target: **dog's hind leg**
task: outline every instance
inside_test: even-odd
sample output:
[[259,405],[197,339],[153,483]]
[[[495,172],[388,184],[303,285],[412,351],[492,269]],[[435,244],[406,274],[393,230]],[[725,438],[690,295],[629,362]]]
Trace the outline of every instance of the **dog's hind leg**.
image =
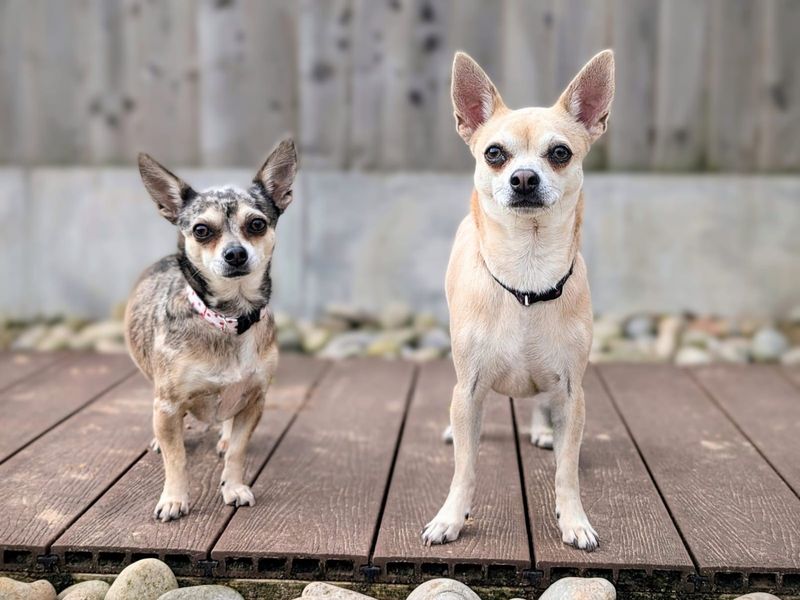
[[155,437],[163,459],[165,471],[165,480],[163,490],[154,512],[154,517],[164,522],[175,519],[189,513],[188,482],[186,470],[186,456],[183,437],[183,412],[179,410],[177,403],[168,399],[163,399],[159,394],[154,403],[153,422]]
[[[247,399],[244,408],[231,419],[230,435],[228,447],[225,456],[225,462],[221,478],[220,488],[225,504],[240,506],[248,505],[252,506],[256,503],[253,494],[249,486],[244,482],[246,452],[249,441],[261,417],[265,402],[264,391],[259,389],[252,392]],[[223,422],[223,433],[225,427]]]
[[554,447],[556,462],[555,491],[556,497],[556,514],[564,543],[589,551],[594,550],[599,545],[598,536],[588,520],[581,502],[578,470],[580,449],[585,419],[584,395],[581,384],[570,386],[570,378],[566,377],[566,382],[554,390],[551,407],[554,427]]
[[484,399],[487,391],[485,387],[479,388],[477,379],[471,384],[457,383],[454,389],[450,412],[455,462],[455,471],[446,501],[435,517],[425,527],[422,534],[423,542],[427,545],[448,543],[457,539],[469,513],[475,488],[476,470]]
[[535,446],[546,449],[553,449],[553,428],[551,416],[551,394],[548,392],[542,392],[533,397],[533,411],[531,425],[531,441]]

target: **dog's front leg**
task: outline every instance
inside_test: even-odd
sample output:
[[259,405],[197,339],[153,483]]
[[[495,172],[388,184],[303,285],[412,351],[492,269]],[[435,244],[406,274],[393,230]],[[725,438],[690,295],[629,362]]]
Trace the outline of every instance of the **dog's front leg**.
[[558,388],[558,392],[551,397],[551,407],[554,431],[554,447],[556,462],[555,490],[556,496],[556,514],[561,532],[563,542],[591,552],[599,545],[597,533],[591,525],[582,506],[580,494],[578,469],[579,465],[579,456],[585,418],[584,394],[580,384],[570,385],[568,376],[566,386]]
[[246,399],[244,408],[231,419],[228,447],[225,453],[225,462],[221,478],[220,488],[225,504],[239,506],[248,505],[252,507],[255,503],[254,496],[249,486],[244,482],[246,453],[249,441],[261,417],[265,402],[264,390],[259,389],[250,393]]
[[183,412],[179,407],[178,403],[159,395],[154,403],[153,423],[155,438],[163,458],[165,473],[165,480],[163,490],[154,512],[154,517],[164,522],[174,519],[189,513],[188,482],[186,470],[186,456],[183,437]]
[[423,531],[422,538],[426,545],[446,543],[457,539],[469,513],[475,488],[476,470],[484,399],[486,394],[486,388],[479,389],[477,382],[467,387],[459,380],[453,391],[450,414],[455,462],[454,474],[446,501],[433,520],[428,523]]

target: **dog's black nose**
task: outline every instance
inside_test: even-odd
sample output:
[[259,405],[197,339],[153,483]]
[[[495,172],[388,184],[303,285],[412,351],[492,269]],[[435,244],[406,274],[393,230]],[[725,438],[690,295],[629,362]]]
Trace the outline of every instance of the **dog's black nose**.
[[527,169],[518,169],[511,175],[510,182],[512,188],[516,193],[525,194],[532,192],[539,185],[539,176],[534,171]]
[[227,264],[235,267],[239,267],[243,265],[247,262],[248,258],[247,250],[243,247],[239,245],[234,246],[230,246],[223,251],[223,257]]

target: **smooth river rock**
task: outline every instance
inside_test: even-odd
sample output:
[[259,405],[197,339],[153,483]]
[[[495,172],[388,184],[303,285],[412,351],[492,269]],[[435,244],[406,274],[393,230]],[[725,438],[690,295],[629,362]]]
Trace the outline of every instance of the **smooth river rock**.
[[118,576],[108,591],[105,600],[156,600],[165,593],[178,588],[177,580],[172,572],[166,564],[156,559],[149,558],[135,562],[124,569]]
[[58,600],[104,600],[105,597],[110,587],[107,582],[96,580],[91,580],[78,583],[68,587],[58,594]]
[[344,588],[321,582],[313,582],[306,586],[303,590],[301,598],[312,599],[339,600],[374,600],[372,597]]
[[549,586],[545,592],[540,596],[539,600],[616,600],[616,591],[612,583],[603,578],[590,578],[568,577],[558,580]]
[[406,600],[480,600],[479,596],[467,586],[459,581],[443,578],[428,581],[415,588]]
[[243,600],[243,597],[235,590],[226,586],[216,585],[201,585],[181,588],[169,591],[158,598],[158,600]]
[[53,586],[47,580],[40,580],[29,583],[20,582],[6,577],[0,577],[0,597],[3,600],[56,600],[56,592]]

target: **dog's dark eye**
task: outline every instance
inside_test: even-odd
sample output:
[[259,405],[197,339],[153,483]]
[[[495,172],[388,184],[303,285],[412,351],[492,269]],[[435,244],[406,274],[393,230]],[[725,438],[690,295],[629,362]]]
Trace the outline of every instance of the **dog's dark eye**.
[[259,218],[253,218],[248,224],[248,231],[252,233],[262,233],[266,229],[267,225],[266,220]]
[[557,145],[550,150],[549,155],[549,159],[553,162],[559,164],[564,164],[569,161],[572,155],[571,150],[567,146],[563,145]]
[[203,240],[208,238],[212,235],[212,231],[207,225],[201,224],[196,224],[193,229],[193,233],[194,237],[198,240]]
[[502,164],[506,159],[505,153],[503,151],[499,146],[491,146],[487,148],[484,154],[486,160],[489,164],[496,165]]

